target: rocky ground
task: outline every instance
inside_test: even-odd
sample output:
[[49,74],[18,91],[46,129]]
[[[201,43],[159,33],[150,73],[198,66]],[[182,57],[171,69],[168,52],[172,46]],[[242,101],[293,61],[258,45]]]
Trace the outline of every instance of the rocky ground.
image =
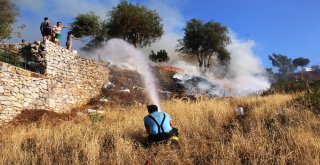
[[[142,106],[146,104],[146,96],[143,85],[143,81],[141,75],[135,71],[122,69],[115,67],[110,67],[109,81],[105,83],[105,84],[101,90],[101,94],[93,98],[86,104],[73,109],[72,113],[56,113],[52,111],[38,109],[26,110],[22,111],[22,113],[15,118],[11,123],[16,125],[23,124],[35,123],[39,122],[45,118],[48,122],[56,123],[54,122],[66,121],[74,117],[81,115],[86,115],[92,113],[104,113],[103,109],[107,107],[111,108],[120,106],[125,107],[133,105]],[[182,88],[177,84],[173,78],[173,76],[176,72],[174,70],[168,69],[165,67],[153,67],[153,72],[157,78],[158,82],[158,91],[159,95],[162,100],[170,99],[183,98]]]

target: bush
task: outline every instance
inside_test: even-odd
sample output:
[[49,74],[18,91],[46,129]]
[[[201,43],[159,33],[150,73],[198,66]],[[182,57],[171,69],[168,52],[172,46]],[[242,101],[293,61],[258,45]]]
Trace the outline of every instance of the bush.
[[279,93],[294,93],[303,91],[307,89],[306,83],[302,81],[285,80],[281,80],[276,82],[271,85],[271,89]]
[[96,114],[91,114],[89,115],[89,119],[93,122],[101,122],[104,118],[104,116],[100,114],[98,114],[94,113]]
[[18,56],[11,53],[6,52],[2,52],[1,50],[0,55],[0,61],[2,61],[13,65],[18,67],[22,67],[23,66]]
[[308,93],[298,97],[296,100],[300,105],[303,105],[307,107],[313,112],[317,114],[320,114],[320,93],[316,92],[311,92],[313,93]]
[[309,82],[308,80],[279,80],[279,81],[272,83],[270,89],[266,91],[263,92],[262,95],[267,95],[279,93],[289,94],[293,93],[297,93],[301,92],[308,91],[320,92],[320,81]]

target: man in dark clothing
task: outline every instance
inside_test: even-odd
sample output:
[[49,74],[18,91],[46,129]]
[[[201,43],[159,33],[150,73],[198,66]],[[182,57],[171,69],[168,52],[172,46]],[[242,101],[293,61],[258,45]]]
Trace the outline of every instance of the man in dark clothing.
[[144,119],[144,123],[146,130],[149,134],[148,139],[148,143],[151,143],[158,142],[171,139],[174,140],[178,141],[178,134],[179,134],[177,129],[172,127],[172,124],[170,115],[164,112],[162,112],[158,111],[158,107],[155,105],[151,105],[147,106],[147,107],[149,114],[150,115],[145,116]]
[[40,28],[41,33],[43,38],[43,41],[48,40],[50,41],[52,33],[52,28],[50,23],[47,17],[45,17],[44,20],[45,21],[41,23]]

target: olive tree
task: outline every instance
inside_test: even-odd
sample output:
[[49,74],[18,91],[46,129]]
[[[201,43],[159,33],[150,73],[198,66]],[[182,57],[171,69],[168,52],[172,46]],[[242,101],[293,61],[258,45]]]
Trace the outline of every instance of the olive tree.
[[118,5],[111,10],[108,14],[107,26],[109,38],[121,38],[132,44],[136,47],[144,47],[154,42],[162,36],[163,32],[163,26],[161,22],[161,19],[157,12],[152,10],[147,9],[146,7],[138,4],[132,4],[126,1],[121,1]]
[[176,51],[187,55],[196,56],[199,63],[199,68],[209,68],[211,64],[212,60],[212,56],[216,55],[221,65],[227,64],[230,60],[230,54],[225,47],[232,42],[231,41],[228,35],[228,27],[224,26],[217,22],[211,21],[204,23],[200,20],[196,19],[192,19],[188,21],[184,30],[184,35],[183,39],[178,40],[179,43]]
[[15,19],[18,14],[18,10],[15,4],[13,3],[9,0],[0,0],[0,41],[10,38],[10,36],[13,32],[12,24],[16,22],[16,19]]
[[170,58],[169,57],[166,51],[165,50],[161,50],[156,53],[153,52],[155,51],[151,51],[151,54],[149,55],[149,59],[154,62],[156,63],[167,62],[168,62]]
[[89,38],[89,42],[81,49],[87,51],[88,51],[95,48],[99,48],[102,44],[103,42],[107,40],[107,30],[105,21],[101,21],[99,16],[98,16],[93,12],[92,11],[85,14],[79,14],[76,18],[75,16],[75,20],[72,24],[71,22],[72,29],[72,33],[77,37],[87,37]]

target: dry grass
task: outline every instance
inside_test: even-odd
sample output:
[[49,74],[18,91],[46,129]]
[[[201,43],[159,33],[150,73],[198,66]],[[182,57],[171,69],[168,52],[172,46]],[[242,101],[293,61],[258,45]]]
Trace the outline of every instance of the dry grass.
[[[186,102],[163,102],[162,108],[172,116],[174,124],[180,131],[181,149],[173,149],[167,145],[161,145],[148,148],[144,147],[146,135],[143,124],[143,118],[147,113],[144,107],[135,107],[106,109],[106,114],[101,122],[96,117],[79,117],[69,121],[64,121],[59,124],[53,124],[43,119],[41,123],[15,127],[11,125],[5,126],[0,130],[0,163],[5,164],[125,164],[144,164],[148,159],[153,164],[320,164],[320,122],[319,117],[307,109],[297,108],[290,101],[295,96],[289,95],[273,95],[266,97],[255,97],[239,99],[230,98],[213,100],[204,100],[190,103]],[[236,118],[234,110],[238,105],[243,105],[247,115],[243,118]]]

